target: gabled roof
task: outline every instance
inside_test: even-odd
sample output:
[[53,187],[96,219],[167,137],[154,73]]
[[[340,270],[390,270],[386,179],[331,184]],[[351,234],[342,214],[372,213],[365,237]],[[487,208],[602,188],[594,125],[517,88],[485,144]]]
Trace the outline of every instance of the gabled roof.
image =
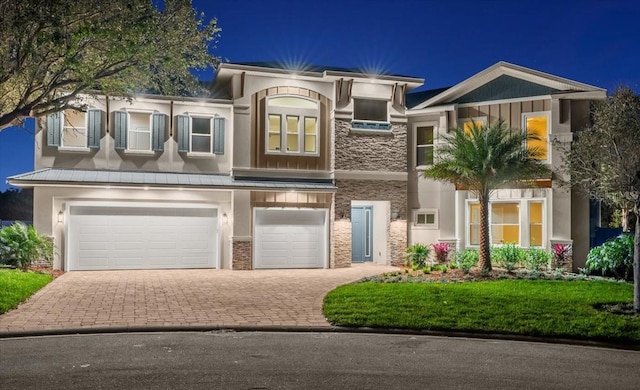
[[407,93],[406,96],[406,107],[410,109],[431,98],[445,91],[452,87],[441,87],[443,88],[432,89],[415,92]]
[[606,90],[601,88],[509,63],[501,61],[461,82],[454,86],[449,88],[434,96],[429,97],[412,108],[419,109],[431,106],[454,103],[465,103],[533,96],[548,95],[556,93],[577,92],[599,92],[606,96]]
[[211,174],[128,171],[68,169],[54,168],[46,168],[7,178],[7,182],[13,185],[24,187],[30,187],[36,185],[80,185],[137,187],[141,186],[187,188],[221,189],[250,188],[268,190],[289,190],[333,192],[336,188],[331,181],[288,181],[277,179],[236,179],[229,175]]

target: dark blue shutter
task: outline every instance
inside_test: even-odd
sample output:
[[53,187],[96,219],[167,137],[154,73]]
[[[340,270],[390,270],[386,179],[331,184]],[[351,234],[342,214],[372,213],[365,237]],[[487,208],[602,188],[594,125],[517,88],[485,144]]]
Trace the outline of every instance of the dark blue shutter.
[[57,112],[47,115],[47,145],[49,146],[56,147],[60,146],[62,125],[61,112]]
[[114,114],[114,131],[115,149],[119,150],[123,150],[127,148],[127,142],[128,120],[128,116],[126,112],[122,111],[115,111]]
[[88,142],[87,146],[92,149],[100,149],[100,143],[102,127],[102,111],[95,109],[89,109],[86,114],[87,116],[87,124]]
[[213,154],[224,154],[225,144],[225,118],[216,117],[214,120],[214,139]]
[[176,124],[178,139],[178,152],[189,152],[189,123],[190,119],[189,116],[183,115],[177,115],[176,118],[177,119]]
[[163,114],[153,114],[152,119],[152,150],[156,152],[161,152],[164,150],[164,146],[166,129],[166,116]]

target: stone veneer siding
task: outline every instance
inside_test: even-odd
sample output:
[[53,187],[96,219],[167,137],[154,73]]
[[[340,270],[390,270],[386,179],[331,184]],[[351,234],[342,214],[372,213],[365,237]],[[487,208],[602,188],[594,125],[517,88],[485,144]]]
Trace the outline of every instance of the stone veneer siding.
[[405,262],[405,256],[407,245],[407,220],[398,220],[390,222],[388,245],[390,250],[388,259],[391,265],[403,265]]
[[352,200],[365,201],[389,201],[391,210],[397,210],[399,214],[398,219],[389,223],[387,227],[387,261],[392,264],[403,264],[407,241],[407,215],[406,211],[407,199],[407,181],[379,180],[336,180],[337,191],[335,195],[334,213],[335,219],[333,227],[334,255],[332,266],[337,267],[348,267],[351,263],[351,228],[350,213]]
[[232,247],[232,270],[252,270],[252,251],[251,253],[252,241],[234,241]]
[[392,123],[391,133],[379,132],[352,132],[350,122],[342,120],[335,120],[335,169],[340,170],[407,172],[407,126],[403,123]]
[[390,208],[399,212],[398,219],[407,219],[407,214],[406,210],[407,204],[407,181],[378,180],[346,180],[336,179],[336,185],[338,189],[335,196],[335,212],[336,220],[343,218],[350,219],[351,203],[352,200],[374,201],[390,201]]
[[351,266],[352,249],[351,234],[351,221],[346,219],[337,219],[333,225],[333,232],[334,254],[331,260],[331,268],[343,268]]

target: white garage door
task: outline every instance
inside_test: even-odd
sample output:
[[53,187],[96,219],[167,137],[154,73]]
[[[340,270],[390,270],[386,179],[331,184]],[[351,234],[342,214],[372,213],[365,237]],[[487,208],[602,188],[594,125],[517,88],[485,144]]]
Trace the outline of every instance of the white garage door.
[[321,268],[325,266],[327,254],[327,209],[300,209],[290,210],[256,209],[254,221],[254,254],[255,268]]
[[178,268],[213,268],[216,264],[218,248],[217,225],[217,210],[209,208],[185,208],[102,206],[70,206],[67,266],[69,270],[147,269]]

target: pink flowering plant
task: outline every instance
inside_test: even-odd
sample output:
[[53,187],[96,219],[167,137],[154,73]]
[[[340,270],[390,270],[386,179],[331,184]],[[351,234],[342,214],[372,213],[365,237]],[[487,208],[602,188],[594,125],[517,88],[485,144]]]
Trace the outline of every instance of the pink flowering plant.
[[447,261],[450,250],[450,247],[448,243],[436,243],[431,245],[434,251],[435,256],[438,263],[444,263]]
[[559,267],[567,263],[571,255],[572,246],[569,244],[564,244],[556,243],[553,248],[553,256],[556,266]]

